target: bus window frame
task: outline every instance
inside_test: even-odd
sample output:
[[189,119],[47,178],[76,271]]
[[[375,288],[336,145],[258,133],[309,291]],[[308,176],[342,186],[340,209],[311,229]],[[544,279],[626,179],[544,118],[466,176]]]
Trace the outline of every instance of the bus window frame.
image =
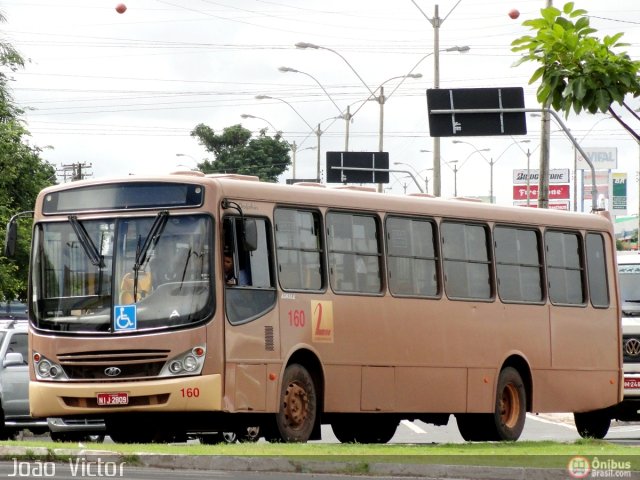
[[[326,251],[327,271],[327,283],[332,292],[338,295],[366,296],[377,297],[383,297],[387,294],[385,253],[383,241],[385,240],[381,237],[383,225],[378,211],[330,208],[325,211],[324,216],[324,231]],[[329,223],[328,216],[335,213],[338,214],[373,218],[375,223],[376,229],[377,255],[379,268],[378,275],[380,283],[380,287],[378,292],[365,292],[346,290],[338,290],[334,288],[333,277],[330,257],[332,252],[329,246]],[[346,253],[342,251],[336,251],[336,253]]]
[[[530,227],[525,225],[504,223],[494,223],[491,232],[494,268],[495,268],[495,285],[496,297],[501,303],[508,304],[537,305],[545,305],[549,299],[548,292],[548,283],[547,279],[544,237],[543,233],[539,227]],[[498,281],[498,264],[496,251],[495,228],[510,228],[520,230],[533,231],[536,235],[538,250],[538,266],[540,274],[541,285],[540,285],[542,296],[541,300],[536,302],[530,301],[506,300],[501,297]]]
[[[230,286],[226,284],[224,277],[224,268],[221,263],[222,276],[219,280],[224,293],[224,315],[229,325],[234,326],[243,325],[264,317],[267,314],[277,308],[278,303],[275,255],[275,240],[273,237],[273,224],[268,215],[251,215],[227,214],[222,216],[220,220],[221,249],[221,255],[218,261],[223,262],[222,254],[224,255],[226,236],[224,232],[224,222],[228,219],[233,219],[234,225],[236,225],[236,220],[246,218],[263,220],[265,227],[265,238],[268,255],[267,263],[269,270],[269,275],[270,287],[263,287],[251,285],[237,286]],[[229,297],[247,295],[254,291],[261,292],[272,292],[273,298],[269,306],[247,317],[236,320],[232,320],[229,315],[229,302],[231,302]],[[236,235],[236,227],[234,226],[233,250],[234,264],[238,261],[238,247]],[[238,270],[241,266],[237,265]]]
[[[439,224],[439,244],[441,254],[440,258],[442,265],[442,288],[447,299],[451,301],[461,301],[489,303],[494,303],[498,299],[495,266],[493,243],[493,234],[491,226],[488,222],[480,221],[473,219],[464,219],[453,217],[441,217]],[[447,287],[445,265],[446,258],[445,257],[444,247],[443,224],[452,224],[476,226],[482,227],[485,232],[485,245],[487,248],[487,258],[486,262],[465,262],[468,263],[480,263],[488,265],[490,295],[486,298],[462,297],[448,295]]]
[[[585,237],[583,231],[569,228],[545,227],[543,233],[544,250],[545,260],[545,270],[546,286],[548,302],[553,306],[564,307],[587,308],[590,304],[589,292],[587,274]],[[547,236],[547,232],[552,232],[570,234],[574,234],[578,236],[579,240],[578,247],[581,249],[579,253],[581,282],[583,299],[582,303],[570,303],[554,302],[552,296],[552,290],[550,287],[550,281],[549,270],[550,266],[548,261]]]
[[599,309],[608,309],[611,305],[611,287],[609,281],[609,273],[607,269],[607,265],[606,258],[604,260],[604,276],[607,295],[607,305],[597,305],[593,303],[593,297],[591,294],[591,285],[589,273],[588,238],[589,235],[598,235],[602,241],[603,251],[605,258],[607,253],[605,236],[603,232],[597,231],[586,230],[584,235],[585,251],[584,249],[585,260],[586,278],[587,282],[588,302],[592,308]]
[[[327,294],[329,282],[328,267],[328,262],[327,239],[325,238],[326,224],[325,217],[323,213],[320,209],[309,206],[283,205],[275,204],[273,211],[273,225],[272,225],[275,267],[274,272],[277,278],[277,285],[283,292],[302,293]],[[278,258],[279,252],[276,229],[276,212],[279,210],[284,210],[309,213],[313,215],[317,215],[319,222],[319,227],[317,237],[320,243],[319,249],[320,263],[321,289],[311,289],[283,287],[280,279],[279,262]],[[304,251],[299,249],[295,251]]]
[[[384,249],[384,261],[386,265],[386,276],[385,280],[388,292],[392,297],[403,298],[409,298],[439,300],[443,298],[444,287],[442,265],[442,256],[440,240],[440,229],[436,217],[406,214],[387,213],[384,218],[383,223],[384,227],[383,231]],[[436,272],[436,277],[437,291],[436,295],[408,294],[398,293],[392,292],[390,287],[391,283],[390,277],[391,273],[391,269],[389,265],[389,243],[387,223],[390,218],[393,219],[404,219],[412,221],[422,221],[430,223],[432,227],[432,237],[434,252],[434,257]]]

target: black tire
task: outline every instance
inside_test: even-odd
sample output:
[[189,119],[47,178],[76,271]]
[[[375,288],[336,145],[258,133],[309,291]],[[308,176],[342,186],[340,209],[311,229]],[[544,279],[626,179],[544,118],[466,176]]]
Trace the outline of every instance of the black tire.
[[306,442],[311,436],[318,417],[318,404],[315,384],[313,378],[303,366],[298,364],[291,364],[285,369],[280,396],[280,407],[275,417],[276,429],[282,441],[287,442]]
[[0,440],[12,440],[17,437],[18,431],[13,429],[10,429],[5,426],[5,422],[4,411],[0,407]]
[[331,424],[332,429],[334,434],[338,440],[342,443],[356,443],[356,433],[354,429],[353,424],[349,424],[349,422],[342,421]]
[[495,440],[504,441],[516,441],[520,436],[525,425],[527,407],[526,402],[526,392],[524,384],[519,373],[515,368],[507,367],[500,372],[497,388],[495,410],[493,416],[493,426],[492,433]]
[[50,437],[53,442],[68,442],[72,440],[65,433],[57,432],[52,432],[54,431],[50,432]]
[[93,435],[85,435],[86,441],[94,443],[103,443],[105,439],[106,434],[97,434]]
[[222,436],[224,442],[230,444],[235,443],[238,439],[238,434],[234,432],[224,432],[223,431]]
[[176,434],[162,429],[151,420],[147,419],[138,422],[134,422],[129,418],[126,417],[118,419],[111,419],[105,421],[107,433],[115,443],[131,443],[135,444],[144,443],[166,443],[173,442],[176,438]]
[[226,442],[224,437],[222,433],[215,432],[217,433],[213,433],[201,434],[197,436],[201,444],[212,445]]
[[238,441],[242,443],[249,443],[256,442],[260,439],[261,431],[259,426],[255,426],[251,427],[247,427],[242,433],[238,433],[237,436]]
[[388,419],[381,415],[356,414],[351,416],[345,417],[331,424],[335,437],[342,443],[381,444],[389,442],[395,434],[399,423],[397,418]]
[[574,413],[574,420],[579,435],[583,438],[603,439],[608,432],[611,422],[611,416],[605,411],[600,410],[581,413]]
[[399,424],[397,420],[379,420],[369,417],[371,421],[365,421],[360,424],[355,436],[355,442],[363,444],[384,444],[389,442],[394,436]]
[[500,372],[496,393],[496,399],[493,413],[487,414],[460,414],[456,415],[459,430],[464,439],[468,441],[516,441],[522,432],[526,418],[526,391],[521,377],[517,370],[511,367],[507,367]]
[[487,440],[487,431],[491,429],[491,422],[493,418],[493,414],[456,414],[455,416],[459,432],[465,441],[483,441]]

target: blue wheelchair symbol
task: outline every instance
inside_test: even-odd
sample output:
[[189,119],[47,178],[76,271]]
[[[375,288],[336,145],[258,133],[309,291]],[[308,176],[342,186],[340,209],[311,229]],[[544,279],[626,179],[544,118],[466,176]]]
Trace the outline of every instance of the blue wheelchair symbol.
[[114,323],[115,331],[119,331],[136,330],[137,326],[137,315],[136,304],[130,305],[120,306],[122,305],[115,306],[114,313],[115,319]]

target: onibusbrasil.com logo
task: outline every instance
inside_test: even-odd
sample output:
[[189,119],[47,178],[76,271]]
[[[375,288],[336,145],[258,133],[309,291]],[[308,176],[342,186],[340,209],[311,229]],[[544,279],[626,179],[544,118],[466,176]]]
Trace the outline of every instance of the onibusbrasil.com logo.
[[578,456],[570,458],[567,468],[570,476],[577,479],[592,478],[631,478],[631,462],[627,460],[620,460],[609,458],[606,459],[595,457],[591,459],[583,456]]

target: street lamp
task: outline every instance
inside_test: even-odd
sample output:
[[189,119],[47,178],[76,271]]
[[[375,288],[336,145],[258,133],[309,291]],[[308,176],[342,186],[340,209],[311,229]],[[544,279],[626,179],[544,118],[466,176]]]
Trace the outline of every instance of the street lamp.
[[320,123],[318,124],[317,131],[304,118],[290,103],[283,99],[277,97],[273,97],[266,95],[258,95],[254,97],[258,100],[270,99],[271,100],[277,100],[289,106],[298,116],[310,129],[310,130],[315,132],[317,137],[317,172],[316,177],[318,182],[322,181],[321,180],[321,157],[320,138],[323,132],[322,132],[320,127]]
[[342,113],[342,109],[338,106],[332,97],[321,83],[312,75],[308,73],[289,67],[282,66],[278,68],[278,70],[285,73],[299,73],[307,76],[314,80],[323,91],[339,112],[340,117],[338,118],[342,118],[346,121],[345,130],[345,151],[348,151],[349,139],[349,128],[351,116],[349,112],[349,106],[345,114]]
[[493,165],[499,160],[487,159],[481,152],[487,152],[491,150],[489,148],[479,149],[476,146],[469,142],[458,140],[453,140],[452,143],[457,144],[466,144],[474,148],[474,151],[470,154],[468,158],[475,153],[479,153],[482,157],[490,166],[490,203],[494,203],[493,186]]
[[[461,167],[458,167],[458,160],[451,160],[453,161],[445,162],[454,173],[454,197],[457,197],[457,173]],[[451,167],[451,164],[453,164],[453,167]]]
[[[418,178],[422,178],[422,176],[413,165],[403,162],[394,162],[394,165],[403,165],[409,167],[415,174]],[[427,174],[425,172],[424,180],[425,184],[425,188],[424,193],[428,194],[429,192],[429,179]],[[433,168],[427,168],[426,171],[433,170]]]
[[[292,152],[292,178],[296,179],[296,153],[299,149],[294,140],[292,143],[288,142],[284,137],[282,139],[289,147]],[[240,114],[241,118],[246,119],[258,119],[263,121],[269,125],[277,134],[282,134],[282,131],[278,130],[270,121],[265,118],[248,114]],[[317,147],[308,147],[301,150],[310,149],[314,149]]]
[[[191,159],[195,164],[197,167],[198,163],[197,160],[192,156],[188,154],[180,153],[175,153],[176,157],[186,157]],[[197,171],[197,168],[191,168],[191,170]]]
[[[439,89],[439,52],[457,52],[464,53],[470,50],[470,46],[455,46],[444,49],[439,49],[439,42],[434,43],[434,51],[422,57],[409,72],[410,73],[424,60],[430,56],[434,56],[434,87]],[[434,196],[441,196],[441,168],[440,145],[440,137],[433,137],[433,172]],[[436,14],[433,20],[437,19],[439,23],[441,23],[437,13],[438,7],[436,4]],[[433,24],[436,32],[438,30]]]
[[[439,88],[440,79],[439,56],[440,47],[439,32],[441,25],[461,2],[460,0],[454,5],[447,15],[443,19],[439,15],[439,6],[434,4],[434,15],[431,19],[419,6],[415,0],[411,0],[414,5],[420,12],[430,23],[434,31],[434,39],[433,43],[434,55],[434,88]],[[441,151],[440,137],[433,137],[433,162],[434,174],[433,179],[435,196],[440,196],[441,192],[441,168],[440,149]],[[469,51],[468,47],[463,51]]]
[[269,125],[276,133],[283,133],[277,129],[270,121],[262,117],[260,117],[248,114],[240,114],[241,118],[246,119],[258,119],[263,121]]

